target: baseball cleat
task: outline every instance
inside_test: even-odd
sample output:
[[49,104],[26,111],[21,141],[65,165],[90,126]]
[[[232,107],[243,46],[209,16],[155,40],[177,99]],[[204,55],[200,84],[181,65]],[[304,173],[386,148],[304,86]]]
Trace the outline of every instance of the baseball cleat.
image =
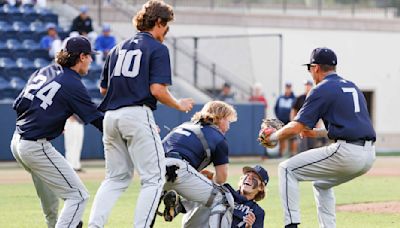
[[182,208],[179,197],[176,191],[172,190],[166,193],[163,200],[165,207],[163,215],[164,219],[169,222],[171,221],[181,212]]

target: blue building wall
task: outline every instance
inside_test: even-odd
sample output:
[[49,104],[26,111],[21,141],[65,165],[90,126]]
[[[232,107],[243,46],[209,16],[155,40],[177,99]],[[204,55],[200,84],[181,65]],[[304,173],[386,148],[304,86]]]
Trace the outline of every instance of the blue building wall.
[[[263,105],[255,104],[234,104],[238,114],[238,121],[232,124],[226,136],[230,149],[230,155],[236,156],[241,155],[263,155],[264,149],[257,143],[257,137],[261,121],[265,114]],[[10,104],[0,104],[0,161],[14,160],[10,148],[10,143],[15,126],[16,115]],[[158,108],[154,113],[156,121],[160,128],[161,137],[165,136],[169,130],[175,127],[184,121],[188,121],[195,112],[201,109],[202,105],[196,105],[190,113],[183,113],[159,104]],[[82,151],[82,159],[104,159],[102,139],[102,135],[97,129],[88,124],[85,128],[85,134],[84,143]],[[51,142],[57,150],[64,154],[64,140],[62,135]]]

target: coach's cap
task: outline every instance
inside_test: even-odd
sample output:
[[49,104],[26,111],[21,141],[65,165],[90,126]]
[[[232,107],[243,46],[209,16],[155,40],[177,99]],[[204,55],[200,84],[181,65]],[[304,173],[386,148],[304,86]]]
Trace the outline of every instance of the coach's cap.
[[257,174],[266,186],[269,180],[269,176],[267,170],[265,170],[262,166],[258,165],[253,166],[255,167],[251,167],[247,166],[243,167],[243,174],[245,174],[249,172],[253,172]]
[[93,50],[92,49],[90,41],[86,38],[82,36],[76,36],[78,37],[74,37],[68,38],[67,42],[65,43],[65,47],[62,49],[64,49],[68,52],[75,53],[82,53],[93,54],[97,54],[97,52]]
[[312,51],[309,63],[303,65],[317,64],[321,64],[334,66],[337,65],[337,57],[335,53],[330,49],[325,47],[321,47],[323,48],[317,48]]

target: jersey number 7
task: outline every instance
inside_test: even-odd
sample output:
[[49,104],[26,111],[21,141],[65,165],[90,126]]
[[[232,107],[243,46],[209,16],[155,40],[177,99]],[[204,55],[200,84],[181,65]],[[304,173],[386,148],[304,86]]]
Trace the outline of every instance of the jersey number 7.
[[[46,81],[47,80],[46,76],[42,75],[38,75],[32,79],[31,84],[26,87],[23,97],[32,100],[35,96],[43,102],[39,106],[45,110],[46,110],[48,106],[50,106],[53,102],[52,100],[57,92],[61,87],[61,85],[57,82],[53,81],[42,88],[41,88]],[[31,91],[39,89],[40,87],[41,89],[37,91],[35,95],[32,94]]]

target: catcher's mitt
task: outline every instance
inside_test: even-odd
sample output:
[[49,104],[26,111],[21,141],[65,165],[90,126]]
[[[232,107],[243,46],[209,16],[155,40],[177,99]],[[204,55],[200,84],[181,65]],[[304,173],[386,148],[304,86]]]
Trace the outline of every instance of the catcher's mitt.
[[279,142],[275,141],[267,141],[268,136],[274,132],[280,129],[284,126],[284,123],[281,121],[277,119],[263,119],[263,121],[261,125],[261,130],[260,130],[258,139],[261,145],[268,148],[274,148],[277,144]]

